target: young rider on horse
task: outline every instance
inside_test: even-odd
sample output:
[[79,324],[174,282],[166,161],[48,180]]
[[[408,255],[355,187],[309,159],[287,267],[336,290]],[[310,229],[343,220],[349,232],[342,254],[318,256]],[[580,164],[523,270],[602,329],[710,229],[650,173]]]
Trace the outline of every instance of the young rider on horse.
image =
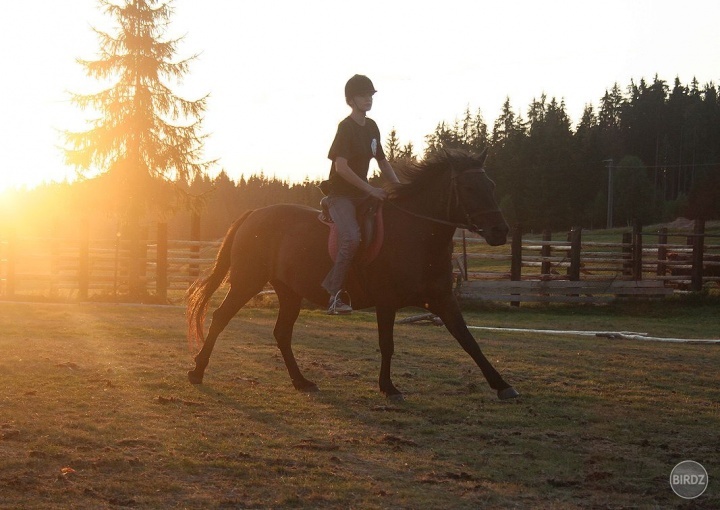
[[352,312],[351,306],[342,300],[344,280],[360,243],[360,230],[356,217],[356,206],[369,196],[383,201],[388,195],[383,189],[374,187],[367,182],[370,159],[375,158],[383,176],[391,182],[399,182],[391,164],[387,160],[383,151],[378,127],[376,123],[365,115],[372,107],[375,90],[370,79],[363,75],[355,75],[346,82],[345,91],[346,102],[352,109],[351,114],[340,123],[328,156],[332,163],[329,178],[327,182],[328,208],[338,234],[338,250],[334,266],[323,281],[322,285],[330,295],[328,315],[348,314]]

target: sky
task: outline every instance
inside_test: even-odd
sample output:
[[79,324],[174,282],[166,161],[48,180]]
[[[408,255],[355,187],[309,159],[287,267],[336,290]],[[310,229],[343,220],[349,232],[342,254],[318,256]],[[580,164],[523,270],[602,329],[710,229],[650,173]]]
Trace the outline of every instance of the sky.
[[[672,85],[676,77],[686,86],[695,77],[701,83],[720,83],[720,2],[714,0],[680,2],[661,0],[547,1],[506,0],[499,2],[464,0],[421,2],[414,0],[266,0],[173,0],[174,13],[165,38],[184,37],[177,58],[198,54],[183,82],[169,85],[182,97],[194,100],[209,94],[201,131],[208,135],[203,158],[218,161],[211,174],[224,170],[233,180],[261,173],[292,182],[324,178],[330,168],[326,155],[339,122],[350,113],[343,95],[345,81],[356,72],[371,77],[378,92],[370,115],[378,124],[384,141],[394,128],[402,144],[412,142],[418,154],[423,150],[425,137],[442,121],[453,123],[468,107],[473,114],[479,109],[490,128],[507,97],[516,112],[524,116],[530,103],[543,94],[564,101],[570,118],[577,123],[587,103],[596,107],[607,88],[657,76]],[[37,0],[4,4],[0,25],[0,47],[4,48],[0,81],[0,117],[4,125],[0,143],[0,189],[75,178],[75,169],[64,165],[62,130],[82,129],[91,117],[69,102],[69,93],[98,91],[99,84],[86,76],[76,59],[95,60],[99,42],[93,28],[113,32],[113,20],[100,11],[98,0]]]

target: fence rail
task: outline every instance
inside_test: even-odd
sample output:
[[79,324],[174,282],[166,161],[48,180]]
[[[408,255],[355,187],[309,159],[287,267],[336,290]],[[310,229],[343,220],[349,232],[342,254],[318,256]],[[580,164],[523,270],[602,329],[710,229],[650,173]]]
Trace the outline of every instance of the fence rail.
[[[542,239],[525,239],[519,226],[514,229],[509,253],[488,255],[466,249],[455,259],[458,270],[458,294],[461,298],[500,301],[508,301],[514,304],[524,301],[600,302],[619,297],[661,297],[678,290],[700,291],[706,285],[720,282],[720,244],[709,244],[720,237],[704,233],[704,221],[696,219],[693,232],[669,232],[665,227],[656,232],[644,232],[638,223],[631,231],[622,233],[619,242],[584,240],[582,229],[572,229],[564,240],[553,240],[549,232],[544,232]],[[485,266],[505,261],[508,265],[495,271],[477,270],[477,265]],[[570,286],[561,282],[577,282]],[[463,247],[467,246],[467,240],[463,239]]]
[[182,294],[202,271],[213,264],[220,242],[206,242],[194,240],[168,240],[166,227],[160,223],[155,241],[143,240],[135,247],[128,239],[91,239],[87,236],[77,239],[23,238],[12,235],[0,240],[0,296],[11,299],[27,296],[39,296],[56,297],[63,293],[65,297],[83,299],[98,295],[115,296],[132,294],[132,284],[142,289],[140,293],[146,297],[152,294],[157,301],[166,302],[171,292]]
[[[515,304],[524,301],[562,301],[573,302],[604,301],[619,296],[664,296],[676,289],[700,291],[704,285],[720,282],[720,244],[711,244],[718,236],[704,235],[704,222],[696,221],[693,233],[645,232],[637,225],[631,232],[624,232],[617,242],[583,238],[583,231],[574,228],[565,239],[553,239],[547,231],[541,239],[525,236],[519,228],[514,229],[510,246],[492,251],[468,237],[457,238],[454,256],[458,294],[461,298],[509,301]],[[190,284],[213,264],[220,241],[168,240],[165,225],[159,224],[155,238],[134,247],[126,238],[90,239],[87,235],[77,239],[27,239],[12,235],[0,240],[0,298],[20,299],[26,296],[62,297],[82,300],[98,296],[114,297],[133,294],[133,285],[142,295],[163,302],[181,297]]]
[[516,305],[522,302],[545,302],[588,303],[609,302],[620,296],[625,298],[636,297],[663,297],[673,294],[673,289],[665,286],[662,281],[652,280],[628,281],[604,281],[534,280],[506,281],[489,281],[483,282],[479,285],[459,285],[457,292],[460,298],[490,301],[503,301]]

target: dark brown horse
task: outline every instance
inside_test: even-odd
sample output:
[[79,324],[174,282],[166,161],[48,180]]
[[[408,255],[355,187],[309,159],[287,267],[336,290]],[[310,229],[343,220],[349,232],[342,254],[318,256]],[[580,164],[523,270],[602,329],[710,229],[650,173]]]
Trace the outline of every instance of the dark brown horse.
[[[462,227],[481,234],[489,245],[500,245],[506,242],[508,227],[494,199],[494,184],[483,171],[485,152],[480,157],[455,151],[441,153],[416,166],[409,174],[407,183],[395,186],[384,206],[384,243],[377,257],[368,266],[354,266],[345,285],[355,309],[375,307],[381,355],[379,389],[390,398],[403,398],[391,379],[391,360],[394,351],[393,328],[397,310],[404,307],[422,307],[439,316],[450,332],[481,369],[491,388],[495,389],[500,399],[516,398],[518,394],[513,387],[506,383],[484,355],[466,326],[452,289],[452,239],[456,228]],[[300,311],[303,298],[324,307],[329,297],[320,284],[332,265],[327,248],[328,227],[319,221],[317,209],[295,205],[274,205],[246,213],[231,226],[223,242],[210,276],[195,282],[187,292],[188,336],[200,343],[204,335],[204,319],[211,296],[227,278],[230,288],[222,303],[213,313],[208,335],[195,359],[195,368],[187,374],[191,383],[200,384],[217,338],[235,314],[269,282],[275,290],[280,305],[274,335],[294,386],[300,391],[315,391],[318,387],[303,376],[296,362],[291,346],[293,327]]]

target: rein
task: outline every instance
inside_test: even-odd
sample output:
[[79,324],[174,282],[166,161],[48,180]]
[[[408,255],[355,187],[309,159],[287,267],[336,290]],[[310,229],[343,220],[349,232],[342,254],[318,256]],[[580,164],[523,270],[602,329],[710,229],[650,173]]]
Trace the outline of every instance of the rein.
[[[459,176],[471,173],[484,173],[484,169],[471,169],[456,175],[451,175],[452,195],[448,201],[448,210],[447,214],[450,218],[453,202],[457,204],[468,223],[462,223],[454,222],[417,213],[400,206],[389,200],[385,201],[399,210],[417,218],[440,224],[469,230],[480,234],[482,230],[470,220],[470,216],[460,198],[457,186],[457,180]],[[499,213],[499,209],[482,211],[480,215]]]
[[386,200],[385,203],[388,204],[405,213],[415,217],[421,219],[444,225],[451,226],[464,229],[473,230],[477,232],[481,232],[481,230],[476,228],[476,226],[452,222],[445,220],[433,217],[420,214],[409,210],[396,204],[390,200]]

